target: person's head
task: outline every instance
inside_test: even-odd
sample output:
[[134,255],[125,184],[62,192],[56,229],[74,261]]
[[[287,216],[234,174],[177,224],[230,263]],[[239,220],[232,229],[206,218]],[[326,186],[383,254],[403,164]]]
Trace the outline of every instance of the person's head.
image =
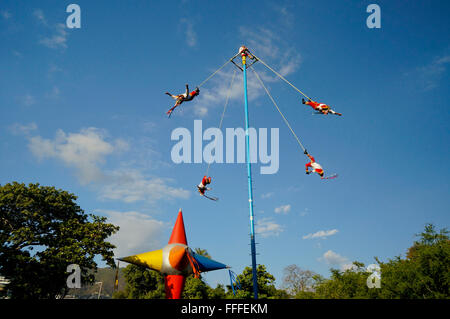
[[195,95],[199,95],[200,90],[197,86],[195,90]]
[[322,172],[319,173],[320,177],[323,178],[324,174],[323,170]]

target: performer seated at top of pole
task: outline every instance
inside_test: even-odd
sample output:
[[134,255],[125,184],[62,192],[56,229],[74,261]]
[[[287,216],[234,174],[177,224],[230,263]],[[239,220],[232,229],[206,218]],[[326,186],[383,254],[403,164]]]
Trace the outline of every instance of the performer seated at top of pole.
[[321,103],[316,102],[309,99],[306,102],[302,97],[302,104],[310,105],[313,109],[321,113],[326,115],[329,113],[334,114],[340,116],[342,116],[342,114],[334,111],[328,105]]
[[186,86],[186,92],[182,94],[177,95],[173,95],[168,92],[164,93],[170,96],[174,99],[176,100],[175,104],[166,114],[170,117],[174,109],[181,104],[186,101],[190,101],[194,99],[199,93],[200,91],[198,87],[193,91],[189,93],[189,87],[187,83]]
[[253,60],[254,58],[254,56],[249,52],[248,47],[247,49],[244,45],[239,48],[239,54],[242,56],[248,56],[249,58]]
[[[310,160],[310,162],[305,165],[306,170],[306,174],[309,174],[315,172],[321,176],[321,179],[325,178],[324,177],[324,171],[320,164],[316,163],[314,157],[312,156],[305,150],[304,152],[308,157]],[[311,169],[313,170],[309,171],[309,167],[313,168]]]

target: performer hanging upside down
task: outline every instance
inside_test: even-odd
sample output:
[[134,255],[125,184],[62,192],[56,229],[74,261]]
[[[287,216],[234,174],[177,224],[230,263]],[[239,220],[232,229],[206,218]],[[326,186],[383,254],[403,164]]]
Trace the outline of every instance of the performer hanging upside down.
[[[305,154],[309,157],[310,161],[310,162],[305,165],[306,170],[306,174],[309,174],[314,172],[318,173],[321,177],[322,180],[324,177],[324,172],[320,164],[316,163],[314,157],[307,153],[306,149],[305,151]],[[312,170],[310,172],[309,169],[311,166]]]
[[306,102],[303,98],[302,101],[302,103],[308,105],[309,105],[315,110],[321,113],[326,115],[329,113],[334,114],[340,116],[342,116],[342,114],[334,111],[327,105],[322,103],[318,103],[309,99]]
[[174,109],[185,101],[190,101],[192,100],[198,95],[200,91],[198,87],[193,91],[189,93],[189,87],[187,83],[186,86],[186,92],[183,94],[175,95],[169,94],[171,93],[167,92],[164,93],[170,96],[174,99],[176,100],[175,104],[172,108],[167,111],[168,117],[170,117]]
[[205,195],[205,193],[207,190],[211,190],[206,186],[211,183],[211,177],[208,177],[204,176],[201,182],[197,187],[198,187],[198,190],[201,195]]

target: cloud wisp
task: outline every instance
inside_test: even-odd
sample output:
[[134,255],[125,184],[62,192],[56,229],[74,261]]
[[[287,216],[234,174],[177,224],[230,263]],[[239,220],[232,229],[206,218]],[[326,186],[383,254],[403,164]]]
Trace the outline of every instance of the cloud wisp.
[[190,47],[195,47],[197,44],[197,34],[194,29],[194,25],[193,25],[192,21],[185,18],[180,19],[181,27],[182,27],[184,32],[186,44]]
[[99,166],[105,162],[105,157],[117,151],[126,149],[127,145],[123,140],[117,140],[112,143],[105,141],[104,136],[104,132],[96,128],[92,128],[83,129],[78,133],[66,133],[59,128],[54,139],[46,139],[39,136],[30,137],[28,146],[31,152],[40,160],[48,158],[55,158],[62,162],[66,165],[76,170],[76,174],[81,184],[85,185],[91,182],[99,181],[105,178],[105,177]]
[[54,49],[67,49],[67,43],[68,33],[66,29],[66,25],[62,23],[58,23],[54,25],[50,25],[42,9],[36,9],[33,11],[33,15],[38,23],[40,25],[44,26],[50,34],[40,39],[39,43],[49,48]]
[[327,250],[318,260],[326,263],[329,265],[335,266],[339,266],[342,271],[353,269],[354,266],[352,262],[346,257],[342,256],[339,254],[331,250]]
[[291,205],[289,204],[285,205],[282,205],[278,207],[275,208],[274,211],[276,214],[288,214],[291,209]]
[[[28,136],[28,147],[32,154],[39,160],[50,159],[55,159],[73,170],[80,184],[94,186],[101,200],[117,200],[129,203],[140,201],[154,202],[161,199],[175,199],[180,198],[187,199],[190,195],[190,191],[170,186],[172,179],[145,175],[141,170],[121,167],[108,170],[104,168],[108,156],[115,155],[128,151],[131,146],[123,139],[108,140],[106,131],[93,127],[84,129],[77,133],[67,133],[60,129],[53,139],[44,138],[38,135]],[[37,129],[36,125],[28,127],[15,124],[11,129],[16,131],[25,131],[29,133]],[[164,196],[160,190],[164,189]]]
[[159,249],[161,244],[160,239],[164,230],[168,225],[145,214],[134,211],[129,211],[123,212],[119,211],[98,209],[94,211],[103,214],[108,218],[108,222],[120,227],[120,230],[109,238],[109,241],[116,246],[114,253],[115,257],[123,257],[140,253],[157,249]]
[[439,86],[439,82],[444,73],[447,71],[448,66],[450,63],[450,55],[445,55],[443,56],[439,56],[434,58],[431,62],[424,66],[418,67],[415,71],[419,80],[423,86],[423,89],[426,91],[433,89]]
[[[242,26],[239,29],[239,33],[244,42],[251,51],[258,55],[261,59],[269,61],[283,61],[283,64],[276,63],[272,65],[281,75],[286,76],[296,72],[299,68],[302,60],[300,55],[290,48],[289,44],[284,41],[274,32],[266,28],[261,27],[255,29]],[[209,109],[218,105],[223,108],[228,95],[230,104],[234,101],[241,101],[244,94],[243,87],[243,78],[240,71],[230,64],[230,68],[225,68],[216,74],[201,93],[194,108],[194,114],[199,117],[205,117],[208,113]],[[264,90],[257,79],[252,72],[248,72],[247,86],[248,88],[248,97],[251,102],[266,94]],[[265,83],[273,83],[280,80],[276,75],[272,74],[265,68],[259,68],[258,73]],[[231,80],[236,69],[238,73],[231,86]]]
[[271,218],[262,218],[262,219],[256,221],[255,229],[256,233],[263,238],[269,237],[272,236],[277,236],[284,231],[284,229],[281,225],[277,223]]
[[303,239],[317,239],[315,238],[325,239],[338,233],[338,231],[337,229],[333,229],[331,230],[321,230],[314,233],[311,233],[306,235],[301,238]]

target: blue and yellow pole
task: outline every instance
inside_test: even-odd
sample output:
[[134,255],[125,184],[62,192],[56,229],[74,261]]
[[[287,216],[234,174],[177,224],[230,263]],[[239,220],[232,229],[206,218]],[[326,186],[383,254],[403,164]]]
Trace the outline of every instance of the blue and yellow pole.
[[250,158],[249,135],[249,128],[248,105],[247,87],[246,60],[247,55],[244,51],[242,55],[243,75],[244,88],[245,108],[245,127],[246,141],[246,155],[248,179],[249,211],[250,209],[250,231],[251,247],[252,267],[253,287],[254,299],[258,299],[257,269],[256,258],[255,236],[254,229],[253,199],[252,187],[251,168]]

